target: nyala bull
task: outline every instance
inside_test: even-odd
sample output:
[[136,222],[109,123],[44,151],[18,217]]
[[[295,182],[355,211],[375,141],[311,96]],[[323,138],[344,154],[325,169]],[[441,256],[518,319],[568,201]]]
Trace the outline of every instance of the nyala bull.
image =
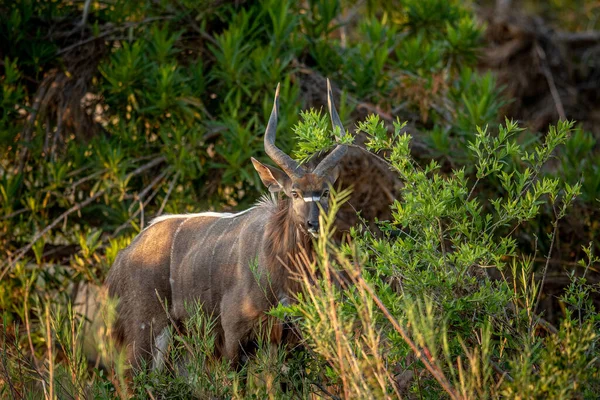
[[[251,208],[235,214],[209,212],[158,217],[134,239],[130,246],[120,252],[105,281],[110,296],[118,299],[117,318],[113,331],[118,342],[126,349],[129,362],[136,368],[144,361],[159,369],[163,363],[163,355],[169,340],[168,333],[170,323],[179,324],[188,317],[186,304],[201,303],[204,312],[216,318],[216,332],[221,354],[235,365],[239,363],[241,350],[251,337],[254,327],[266,318],[265,312],[278,303],[289,301],[294,292],[298,291],[297,283],[291,276],[295,258],[301,253],[311,251],[312,237],[319,234],[319,212],[327,212],[329,191],[339,174],[339,163],[348,147],[340,144],[311,171],[302,167],[275,145],[279,92],[279,85],[275,94],[273,109],[264,135],[264,146],[266,153],[279,168],[265,165],[255,159],[251,160],[262,181],[269,191],[279,195],[264,198]],[[334,107],[331,89],[328,81],[328,108],[332,123],[344,136],[345,130]]]

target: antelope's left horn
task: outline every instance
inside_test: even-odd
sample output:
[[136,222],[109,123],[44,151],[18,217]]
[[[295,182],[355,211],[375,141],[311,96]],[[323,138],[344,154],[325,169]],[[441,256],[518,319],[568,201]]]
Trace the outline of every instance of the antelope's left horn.
[[269,157],[291,177],[299,178],[303,176],[304,172],[297,162],[288,155],[278,148],[275,144],[276,131],[278,115],[279,101],[279,96],[280,84],[278,84],[276,90],[272,112],[269,119],[265,133],[264,140],[264,145],[265,151]]

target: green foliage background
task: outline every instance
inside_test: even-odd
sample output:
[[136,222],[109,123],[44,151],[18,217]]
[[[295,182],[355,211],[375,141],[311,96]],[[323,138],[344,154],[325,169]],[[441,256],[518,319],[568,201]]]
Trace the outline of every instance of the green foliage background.
[[[0,3],[1,94],[0,99],[0,246],[5,250],[1,268],[0,305],[3,317],[1,394],[16,397],[32,392],[46,396],[127,397],[120,367],[111,374],[85,365],[67,308],[78,282],[101,284],[117,253],[157,214],[245,208],[264,191],[249,161],[251,156],[269,163],[263,152],[262,135],[271,109],[274,87],[281,81],[278,145],[302,160],[333,145],[328,123],[318,110],[324,105],[325,76],[333,82],[340,115],[368,159],[383,158],[404,186],[392,205],[392,220],[381,222],[377,234],[358,224],[342,249],[323,239],[317,268],[353,274],[355,262],[362,266],[362,278],[344,292],[322,283],[311,298],[277,314],[295,315],[307,341],[307,351],[288,360],[259,351],[247,382],[218,362],[204,375],[211,338],[201,315],[180,339],[192,356],[196,382],[178,376],[140,375],[128,388],[140,398],[159,396],[309,396],[441,398],[449,397],[594,398],[599,389],[596,306],[598,261],[600,178],[597,137],[565,121],[541,134],[524,130],[500,114],[508,102],[492,74],[477,70],[485,28],[470,5],[459,1],[409,0],[398,3],[313,0],[304,2],[265,0],[231,4],[214,1],[51,2],[18,0]],[[581,266],[571,266],[570,283],[560,299],[560,314],[548,322],[539,304],[549,265],[582,260]],[[559,221],[568,226],[570,217],[583,222],[584,230],[571,242],[560,235]],[[319,305],[350,298],[333,316]],[[280,393],[279,382],[293,382],[291,391]],[[283,378],[279,371],[285,361],[291,372]],[[408,342],[392,321],[406,328]],[[574,218],[565,207],[575,204]],[[325,253],[336,255],[332,266]]]

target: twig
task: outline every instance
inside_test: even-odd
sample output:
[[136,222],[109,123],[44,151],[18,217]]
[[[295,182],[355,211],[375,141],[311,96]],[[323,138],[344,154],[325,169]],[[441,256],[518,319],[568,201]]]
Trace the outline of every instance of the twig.
[[160,156],[145,164],[139,167],[127,175],[125,180],[127,180],[133,177],[134,176],[138,175],[148,169],[160,164],[166,160],[165,156]]
[[537,310],[541,298],[541,294],[543,290],[544,285],[552,254],[554,245],[558,231],[559,219],[556,210],[555,206],[553,206],[554,213],[557,218],[554,223],[554,228],[552,233],[552,237],[547,257],[546,258],[546,262],[544,266],[542,277],[539,288],[539,293],[537,297],[535,305],[533,309],[533,313],[535,314]]
[[137,211],[130,216],[126,222],[119,226],[111,236],[112,238],[116,237],[118,233],[127,227],[130,223],[134,219],[141,213],[142,213],[141,229],[143,229],[143,213],[144,207],[148,205],[151,200],[157,195],[160,187],[151,193],[151,194],[143,203],[139,199],[140,205]]
[[404,184],[408,184],[414,187],[414,183],[410,181],[402,171],[394,166],[394,165],[382,157],[377,154],[366,149],[358,145],[352,144],[347,146],[349,147],[356,148],[369,155],[374,157],[383,163],[391,170],[396,172],[401,175],[404,181]]
[[600,41],[600,31],[585,31],[583,32],[557,32],[554,36],[558,41],[567,42],[596,42]]
[[541,62],[540,66],[545,76],[559,116],[562,120],[566,120],[566,116],[564,108],[559,94],[551,71],[548,65],[546,54],[542,47],[536,41],[535,47]]
[[46,120],[46,129],[45,127],[46,132],[44,140],[44,144],[42,152],[44,156],[48,155],[49,144],[50,136],[51,136],[50,127],[51,126],[49,117],[47,115]]
[[170,173],[170,169],[166,169],[161,173],[145,188],[136,196],[138,200],[142,200],[150,190],[168,174]]
[[39,89],[36,96],[23,133],[23,139],[24,145],[21,152],[20,157],[18,173],[20,174],[23,171],[28,154],[28,142],[30,141],[33,128],[40,108],[47,91],[47,85],[42,85]]
[[501,375],[501,379],[502,379],[506,378],[508,381],[513,382],[514,380],[508,372],[501,369],[499,365],[492,360],[490,359],[489,361],[492,367],[497,373]]
[[20,214],[28,211],[28,209],[27,208],[24,208],[20,209],[0,218],[0,220],[6,220],[11,218]]
[[[143,204],[141,200],[139,200],[140,206],[140,214],[141,212],[140,221],[140,229],[143,230],[144,228],[144,202]],[[150,198],[147,200],[149,201],[152,199]],[[156,191],[155,193],[157,193]],[[152,197],[154,197],[153,195]]]
[[85,0],[83,11],[82,19],[80,23],[80,25],[82,28],[82,30],[85,26],[89,14],[89,10],[91,2],[91,0]]
[[360,101],[354,98],[352,98],[356,103],[357,110],[358,109],[364,109],[379,116],[384,120],[390,123],[394,123],[394,119],[392,115],[383,111],[377,106],[368,102]]
[[50,150],[49,158],[51,161],[55,161],[57,145],[58,145],[58,140],[60,136],[62,130],[63,122],[63,113],[61,112],[57,112],[57,124],[52,143]]
[[70,178],[78,175],[82,172],[86,170],[91,168],[93,166],[90,164],[88,164],[81,167],[71,171],[66,174],[66,177]]
[[76,187],[92,179],[93,179],[99,175],[103,174],[103,173],[107,172],[107,169],[104,169],[97,171],[87,176],[80,179],[73,183],[69,189],[70,191],[74,191]]
[[556,335],[559,332],[557,328],[549,322],[543,318],[539,316],[537,316],[537,323],[549,332]]
[[470,191],[466,199],[465,203],[469,201],[471,197],[474,192],[474,191],[480,180],[480,178],[477,178]]
[[[170,173],[169,169],[165,169],[165,170],[154,179],[153,179],[151,183],[140,192],[138,194],[134,195],[134,199],[140,201],[140,205],[142,203],[141,202],[149,191],[158,183],[169,173]],[[131,206],[130,206],[128,210],[130,213],[133,207],[133,206],[137,203],[133,202]]]
[[167,192],[156,215],[157,217],[161,215],[166,205],[167,201],[170,196],[179,177],[180,173],[179,171],[174,175],[173,179],[169,185]]
[[444,231],[442,227],[441,221],[438,216],[437,218],[436,216],[437,223],[438,221],[439,237],[440,243],[443,257],[445,266],[447,267],[448,265],[448,258],[446,250],[444,234]]
[[581,267],[581,264],[577,262],[573,261],[561,260],[551,260],[549,261],[545,258],[538,257],[533,259],[534,261],[539,262],[548,262],[553,265],[565,266],[574,267],[576,268]]
[[207,33],[206,31],[200,28],[192,18],[188,18],[187,21],[190,27],[200,34],[201,37],[207,40],[211,43],[216,46],[220,45],[219,44],[215,38]]
[[321,391],[332,399],[337,400],[341,400],[341,398],[331,393],[323,387],[321,383],[316,381],[312,383],[318,387]]
[[155,398],[152,394],[152,392],[151,392],[149,387],[146,387],[146,391],[149,396],[151,400],[155,400]]

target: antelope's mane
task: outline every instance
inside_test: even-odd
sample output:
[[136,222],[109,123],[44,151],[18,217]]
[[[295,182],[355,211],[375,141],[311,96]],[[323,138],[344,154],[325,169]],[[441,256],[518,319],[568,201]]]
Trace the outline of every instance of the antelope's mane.
[[292,271],[296,270],[300,261],[298,256],[304,252],[310,255],[312,243],[311,239],[306,232],[301,232],[292,219],[291,200],[287,198],[281,198],[276,200],[270,199],[270,206],[276,206],[276,210],[271,216],[266,226],[264,236],[266,253],[270,264],[269,269],[272,271],[285,271],[285,273],[279,275],[283,278],[280,283],[282,287],[287,286],[287,290],[298,291],[289,287],[291,285],[299,285],[295,279],[288,279]]

